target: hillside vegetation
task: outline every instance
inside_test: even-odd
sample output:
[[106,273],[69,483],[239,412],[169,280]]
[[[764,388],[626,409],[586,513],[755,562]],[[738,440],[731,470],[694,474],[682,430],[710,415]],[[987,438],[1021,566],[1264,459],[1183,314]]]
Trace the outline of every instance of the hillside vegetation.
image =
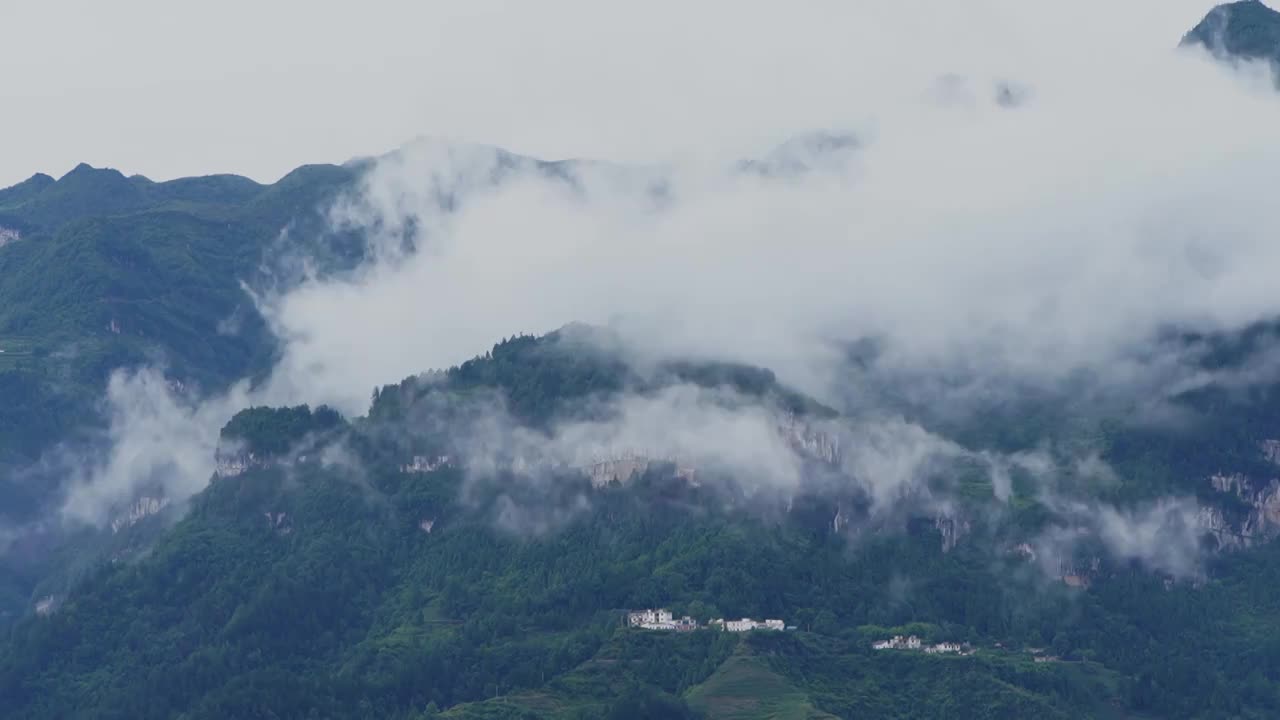
[[[630,382],[595,357],[554,336],[515,339],[458,368],[381,390],[370,418],[313,423],[308,412],[253,412],[235,420],[228,434],[255,438],[269,454],[321,430],[325,445],[347,449],[342,464],[329,464],[309,450],[214,482],[145,558],[102,565],[51,615],[27,619],[12,630],[0,653],[0,694],[10,701],[10,717],[416,717],[501,718],[672,717],[1090,717],[1171,716],[1269,717],[1279,710],[1280,645],[1271,629],[1280,623],[1278,547],[1218,557],[1207,583],[1167,582],[1140,567],[1112,566],[1083,591],[1052,580],[1016,558],[997,559],[985,542],[962,543],[946,553],[932,524],[857,539],[834,531],[820,497],[788,509],[723,486],[690,486],[660,464],[627,482],[595,487],[571,471],[536,487],[503,472],[486,482],[457,467],[406,473],[401,468],[414,442],[448,442],[447,427],[417,423],[437,412],[464,414],[490,390],[506,396],[534,424],[575,412],[579,398]],[[699,617],[783,617],[798,630],[745,637],[711,630],[669,635],[622,627],[623,609],[663,605]],[[907,631],[973,644],[977,654],[960,657],[871,650],[870,640]],[[768,382],[747,396],[769,404],[794,395]],[[758,377],[748,368],[693,377]],[[428,436],[404,432],[407,417]],[[1035,663],[1032,648],[1055,659]]]

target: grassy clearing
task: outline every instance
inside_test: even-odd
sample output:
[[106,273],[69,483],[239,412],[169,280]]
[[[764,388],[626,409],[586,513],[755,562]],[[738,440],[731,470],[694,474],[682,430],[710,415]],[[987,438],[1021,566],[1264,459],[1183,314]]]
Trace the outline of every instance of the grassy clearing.
[[708,720],[827,720],[836,718],[814,707],[808,696],[782,676],[771,670],[764,659],[751,654],[745,643],[709,678],[686,693],[686,698],[690,705],[706,713]]

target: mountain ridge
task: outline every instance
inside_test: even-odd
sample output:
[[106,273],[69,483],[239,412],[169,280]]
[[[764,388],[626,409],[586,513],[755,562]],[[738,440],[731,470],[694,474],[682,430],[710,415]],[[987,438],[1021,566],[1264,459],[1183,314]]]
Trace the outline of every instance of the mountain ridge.
[[1206,17],[1183,37],[1180,46],[1201,46],[1219,58],[1228,58],[1250,60],[1269,60],[1273,63],[1280,63],[1280,13],[1258,0],[1240,0],[1215,6]]
[[[623,703],[675,718],[735,706],[725,695],[745,674],[761,683],[755,707],[793,704],[838,717],[877,711],[936,718],[962,706],[1001,716],[1120,717],[1125,713],[1197,714],[1259,662],[1249,630],[1227,614],[1209,628],[1190,623],[1244,600],[1270,619],[1280,608],[1263,600],[1277,569],[1275,544],[1219,557],[1209,580],[1174,581],[1114,557],[1084,582],[1051,582],[1022,554],[990,554],[1001,538],[977,515],[970,535],[948,549],[943,531],[928,520],[858,535],[831,520],[842,509],[818,488],[789,502],[699,473],[696,485],[661,463],[599,485],[568,467],[544,478],[524,466],[486,464],[479,455],[418,469],[404,464],[414,453],[433,453],[441,440],[472,438],[491,422],[472,424],[465,418],[501,412],[489,390],[521,402],[512,409],[533,427],[555,427],[603,406],[591,397],[627,386],[609,356],[551,336],[508,340],[442,378],[430,373],[380,390],[368,418],[311,423],[308,411],[248,411],[227,427],[227,438],[246,440],[272,461],[217,477],[148,554],[120,546],[67,595],[40,590],[42,614],[19,623],[0,651],[0,691],[15,701],[15,718],[56,716],[94,696],[101,710],[139,717],[240,715],[254,707],[302,717],[311,710],[330,715],[419,718],[447,709],[446,717],[612,718]],[[687,636],[622,629],[622,609],[666,605],[699,617],[782,617],[800,629],[774,637],[700,631]],[[976,657],[939,658],[874,651],[870,641],[906,631],[977,645]],[[151,502],[119,532],[120,542],[152,531]],[[722,388],[721,380],[770,378],[745,368],[692,374]],[[1216,668],[1190,685],[1176,670],[1184,657]],[[905,574],[921,585],[904,600],[883,592]],[[1258,709],[1280,701],[1273,690],[1236,701]],[[158,676],[138,672],[157,654],[174,658]],[[843,508],[848,522],[859,523],[855,501]]]

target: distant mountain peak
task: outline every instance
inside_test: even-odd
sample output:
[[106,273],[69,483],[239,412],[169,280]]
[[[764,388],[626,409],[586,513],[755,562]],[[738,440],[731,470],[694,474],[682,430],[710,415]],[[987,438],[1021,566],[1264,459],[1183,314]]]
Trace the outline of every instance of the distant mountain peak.
[[1219,58],[1236,58],[1249,60],[1268,59],[1280,64],[1280,13],[1258,0],[1241,0],[1217,6],[1210,11],[1200,23],[1185,35],[1181,42],[1182,46],[1202,46]]
[[114,177],[124,178],[123,174],[117,170],[109,168],[96,168],[84,162],[78,164],[70,171],[60,178],[58,182],[69,179],[73,179],[85,177]]
[[0,207],[19,205],[38,195],[56,182],[51,176],[41,173],[36,173],[26,180],[7,188],[0,189]]
[[789,138],[760,157],[742,161],[738,165],[738,171],[757,174],[766,177],[787,177],[799,175],[815,170],[837,170],[846,164],[851,153],[858,149],[859,143],[857,137],[847,132],[816,130],[799,134]]

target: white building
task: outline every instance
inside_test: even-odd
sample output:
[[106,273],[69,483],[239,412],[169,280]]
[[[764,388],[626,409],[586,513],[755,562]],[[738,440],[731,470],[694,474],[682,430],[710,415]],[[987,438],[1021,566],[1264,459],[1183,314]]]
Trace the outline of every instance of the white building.
[[646,610],[633,611],[628,614],[628,624],[632,626],[642,626],[648,624],[673,623],[673,617],[671,611],[664,609],[644,609]]
[[922,648],[922,642],[920,638],[916,636],[905,636],[897,635],[888,640],[880,641],[873,644],[873,648],[877,650],[897,649],[918,650]]
[[942,642],[925,648],[925,652],[930,654],[949,653],[961,653],[963,649],[959,643]]
[[673,629],[678,632],[690,632],[698,628],[698,624],[696,620],[689,616],[685,616],[675,620]]
[[965,646],[960,643],[950,642],[943,642],[926,646],[918,636],[903,636],[899,635],[886,640],[873,643],[872,647],[877,650],[902,650],[923,651],[929,654],[942,654],[946,653],[965,654],[972,654],[972,650],[966,653]]
[[629,626],[649,630],[687,632],[697,629],[698,625],[696,620],[688,616],[676,619],[670,611],[665,609],[646,609],[642,610],[629,612],[627,618]]
[[756,621],[750,618],[743,618],[738,620],[727,620],[720,619],[712,620],[710,624],[728,632],[748,632],[756,630],[766,630],[779,631],[786,630],[784,621],[777,619],[768,619],[761,621]]

